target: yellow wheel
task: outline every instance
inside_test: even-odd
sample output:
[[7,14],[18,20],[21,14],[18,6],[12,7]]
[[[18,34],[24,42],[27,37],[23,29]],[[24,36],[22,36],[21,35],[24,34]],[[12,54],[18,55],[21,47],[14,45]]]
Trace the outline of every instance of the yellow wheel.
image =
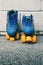
[[27,36],[26,38],[26,42],[31,42],[32,40],[31,36]]
[[22,34],[21,37],[21,42],[24,43],[26,42],[26,38],[25,34]]
[[7,33],[6,35],[6,39],[9,40],[10,38],[10,37]]
[[36,43],[36,38],[35,34],[32,38],[32,42],[35,43]]
[[10,37],[10,41],[12,42],[16,39],[14,37]]
[[16,39],[19,39],[19,33],[16,34]]

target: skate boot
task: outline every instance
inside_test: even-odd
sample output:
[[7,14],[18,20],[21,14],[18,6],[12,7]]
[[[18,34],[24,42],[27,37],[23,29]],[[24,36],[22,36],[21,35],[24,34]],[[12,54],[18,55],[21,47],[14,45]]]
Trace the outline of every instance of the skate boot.
[[6,28],[7,32],[6,37],[7,40],[14,41],[15,39],[19,39],[19,35],[18,30],[19,32],[18,28],[19,30],[18,23],[18,11],[10,10],[9,12],[8,10],[7,17],[7,23]]
[[32,15],[30,16],[26,16],[24,15],[22,19],[22,31],[21,38],[21,42],[24,42],[22,43],[27,42],[31,42],[35,43],[36,41],[36,36],[34,34],[35,29],[34,29],[33,16]]

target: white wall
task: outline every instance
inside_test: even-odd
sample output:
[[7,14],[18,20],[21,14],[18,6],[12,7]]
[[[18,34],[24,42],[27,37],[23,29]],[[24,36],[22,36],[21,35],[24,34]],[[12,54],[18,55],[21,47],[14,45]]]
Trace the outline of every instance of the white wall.
[[7,12],[5,11],[0,11],[0,31],[6,31],[6,27],[7,19]]
[[43,10],[43,0],[41,0],[41,10]]
[[[43,10],[43,0],[0,0],[0,31],[6,31],[6,23],[7,23],[7,10],[14,9],[14,10],[19,10],[19,15],[21,13],[21,16],[23,16],[23,15],[29,15],[32,14],[34,19],[35,30],[43,30],[43,11],[42,11]],[[20,9],[22,12],[20,12]],[[25,10],[23,11],[23,10]],[[27,12],[27,11],[29,11]],[[41,9],[41,10],[40,10]],[[25,12],[24,12],[25,11]],[[22,17],[21,17],[22,18]]]
[[40,10],[40,0],[0,0],[0,10],[7,10],[11,9],[20,10]]

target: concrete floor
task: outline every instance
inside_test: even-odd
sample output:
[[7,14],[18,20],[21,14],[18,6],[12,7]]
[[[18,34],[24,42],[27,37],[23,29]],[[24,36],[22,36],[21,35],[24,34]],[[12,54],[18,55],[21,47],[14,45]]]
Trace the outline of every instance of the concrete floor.
[[5,37],[6,36],[0,36],[0,65],[43,65],[43,36],[37,36],[37,43],[36,44],[28,43],[22,44],[20,40],[19,40],[12,42],[6,40]]

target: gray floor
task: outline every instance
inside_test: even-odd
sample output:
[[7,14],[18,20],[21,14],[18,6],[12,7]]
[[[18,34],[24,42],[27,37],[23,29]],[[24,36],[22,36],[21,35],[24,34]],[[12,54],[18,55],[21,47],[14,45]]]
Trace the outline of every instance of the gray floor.
[[28,43],[23,44],[19,41],[21,40],[18,40],[14,42],[7,41],[5,38],[5,36],[1,37],[3,36],[0,36],[0,65],[43,65],[43,36],[37,36],[37,43],[36,44]]

